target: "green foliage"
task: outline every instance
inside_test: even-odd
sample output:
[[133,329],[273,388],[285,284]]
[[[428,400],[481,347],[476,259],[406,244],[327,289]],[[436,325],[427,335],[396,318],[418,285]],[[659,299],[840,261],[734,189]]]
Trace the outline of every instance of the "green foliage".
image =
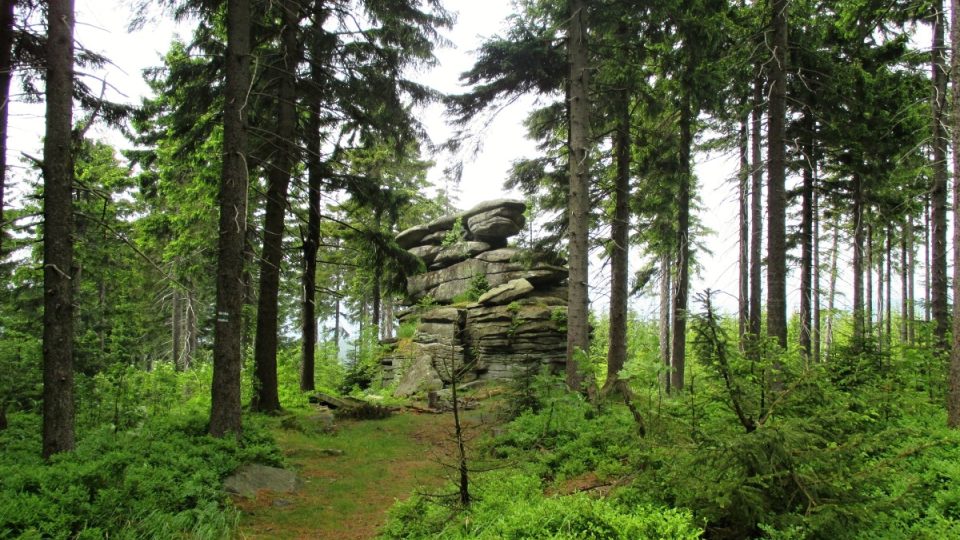
[[348,362],[345,375],[339,387],[340,393],[347,394],[356,391],[368,389],[373,385],[380,373],[380,359],[384,351],[378,340],[378,330],[376,326],[366,325],[355,342],[353,350],[348,353]]
[[441,244],[444,247],[450,247],[455,246],[465,241],[466,233],[461,217],[457,217],[449,231],[445,234]]
[[476,273],[471,279],[468,289],[462,293],[453,297],[452,303],[456,304],[463,303],[475,302],[485,293],[491,288],[485,274],[481,273]]
[[544,496],[540,480],[535,475],[512,472],[498,472],[480,475],[475,483],[476,501],[467,509],[451,515],[451,509],[433,498],[417,496],[398,504],[391,512],[391,518],[381,537],[388,538],[498,539],[505,538],[530,539],[640,539],[644,538],[681,539],[698,539],[702,531],[695,525],[689,512],[650,505],[636,506],[620,502],[616,498],[596,499],[582,493],[560,496]]
[[396,333],[397,339],[411,339],[415,336],[417,328],[419,324],[419,320],[413,319],[401,323],[398,328]]
[[206,411],[151,419],[134,429],[115,432],[110,425],[89,431],[80,440],[74,452],[57,454],[48,465],[38,458],[40,419],[36,415],[20,413],[11,415],[11,427],[0,434],[0,478],[0,538],[162,538],[185,537],[207,538],[228,537],[239,518],[221,489],[221,479],[242,463],[252,461],[279,464],[281,457],[272,440],[255,421],[247,421],[242,440],[212,438],[206,434]]

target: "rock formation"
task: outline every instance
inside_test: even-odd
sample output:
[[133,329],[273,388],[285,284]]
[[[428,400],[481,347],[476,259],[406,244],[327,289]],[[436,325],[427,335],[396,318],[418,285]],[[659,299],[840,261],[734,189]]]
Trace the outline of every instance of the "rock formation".
[[397,236],[398,244],[424,261],[427,272],[408,278],[407,288],[411,305],[398,313],[402,337],[394,341],[382,360],[384,385],[397,382],[396,395],[404,395],[439,389],[450,383],[455,374],[461,384],[479,379],[508,379],[527,368],[563,366],[566,353],[566,268],[548,262],[556,256],[508,246],[507,239],[524,229],[525,202],[513,200],[495,200],[482,203],[467,211],[405,230]]

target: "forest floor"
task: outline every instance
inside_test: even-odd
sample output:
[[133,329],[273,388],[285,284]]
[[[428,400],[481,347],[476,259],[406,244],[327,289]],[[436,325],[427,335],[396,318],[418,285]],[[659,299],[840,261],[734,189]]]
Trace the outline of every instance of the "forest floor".
[[[298,422],[279,421],[272,430],[290,468],[298,472],[302,486],[293,494],[278,494],[262,491],[253,499],[236,499],[235,504],[242,511],[238,537],[245,539],[323,539],[354,540],[374,538],[387,519],[388,511],[397,500],[405,499],[418,490],[427,493],[451,493],[456,489],[450,479],[453,463],[453,417],[451,413],[435,414],[406,409],[382,420],[337,420],[333,433],[323,433],[315,429],[289,429]],[[485,403],[480,408],[465,413],[465,424],[472,427],[471,438],[492,425],[491,403]],[[299,424],[317,415],[315,411],[293,411]]]

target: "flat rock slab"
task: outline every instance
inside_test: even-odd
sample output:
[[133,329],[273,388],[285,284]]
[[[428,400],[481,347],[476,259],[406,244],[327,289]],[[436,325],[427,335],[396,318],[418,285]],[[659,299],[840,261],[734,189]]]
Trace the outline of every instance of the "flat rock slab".
[[226,492],[248,498],[254,498],[258,491],[265,490],[280,493],[293,493],[299,486],[299,481],[296,473],[284,469],[258,464],[245,464],[224,480],[224,488]]
[[478,303],[487,305],[496,304],[505,304],[528,294],[534,290],[534,288],[527,279],[519,278],[493,288],[481,295],[477,301]]

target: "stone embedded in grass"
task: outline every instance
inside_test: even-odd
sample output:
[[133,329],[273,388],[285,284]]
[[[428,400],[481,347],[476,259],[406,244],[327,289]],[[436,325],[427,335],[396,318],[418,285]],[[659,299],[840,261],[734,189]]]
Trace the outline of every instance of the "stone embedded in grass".
[[292,493],[298,489],[300,482],[295,472],[284,469],[252,463],[243,465],[231,475],[225,479],[223,485],[226,492],[248,498],[256,497],[257,492],[263,490],[280,493]]

